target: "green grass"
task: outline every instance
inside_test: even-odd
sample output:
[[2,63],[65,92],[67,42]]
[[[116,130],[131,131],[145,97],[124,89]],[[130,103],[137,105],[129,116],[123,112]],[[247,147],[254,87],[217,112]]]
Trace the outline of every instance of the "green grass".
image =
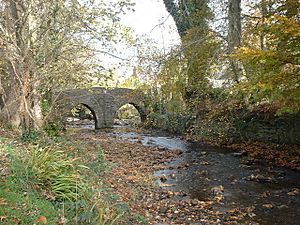
[[136,217],[134,217],[136,221],[142,224],[143,225],[147,225],[148,223],[147,219],[142,215],[138,214],[136,215],[134,216]]
[[[106,225],[127,224],[119,221],[125,221],[124,216],[129,210],[123,210],[119,206],[115,204],[116,199],[106,198],[107,195],[113,195],[110,191],[104,192],[105,188],[100,178],[107,169],[116,165],[110,164],[104,160],[104,150],[99,146],[94,146],[74,140],[70,137],[43,138],[35,139],[34,142],[23,142],[19,139],[3,138],[0,139],[0,164],[3,157],[8,167],[9,175],[5,177],[0,176],[0,224],[10,225],[15,224],[38,224],[37,219],[41,216],[46,216],[48,224],[55,225],[64,220],[66,225],[72,225],[76,224],[81,225]],[[91,155],[85,154],[89,151],[93,153]]]
[[2,198],[4,201],[3,205],[0,205],[0,218],[3,218],[0,223],[4,225],[21,224],[27,225],[30,224],[35,224],[39,216],[44,216],[48,219],[48,224],[56,224],[59,220],[59,213],[52,203],[46,199],[42,198],[36,193],[22,193],[18,191],[8,189],[4,189],[5,187],[0,187],[0,199]]
[[[85,191],[85,187],[83,179],[79,173],[79,166],[76,164],[76,159],[70,159],[65,155],[63,151],[56,151],[51,149],[41,148],[33,148],[28,159],[27,163],[27,167],[30,175],[34,181],[35,185],[37,185],[41,188],[49,191],[53,196],[53,198],[60,200],[67,200],[74,201],[78,199],[83,195]],[[85,166],[80,166],[82,168]]]
[[[0,157],[7,162],[10,161],[9,168],[10,172],[10,176],[4,178],[0,177],[0,218],[2,218],[1,224],[5,224],[9,225],[14,224],[35,224],[39,216],[45,216],[48,220],[48,224],[56,224],[59,219],[59,213],[52,203],[52,202],[39,195],[39,193],[30,187],[29,182],[29,178],[26,174],[27,169],[25,165],[20,160],[15,157],[16,154],[15,149],[11,144],[5,144],[2,138],[0,145]],[[10,140],[6,140],[7,142]]]

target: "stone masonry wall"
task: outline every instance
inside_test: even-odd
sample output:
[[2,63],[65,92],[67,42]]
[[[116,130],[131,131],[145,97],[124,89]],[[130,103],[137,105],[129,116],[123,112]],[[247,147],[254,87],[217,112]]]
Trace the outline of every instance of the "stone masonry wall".
[[123,88],[106,89],[101,87],[95,87],[97,88],[85,89],[80,89],[66,90],[56,93],[57,105],[58,105],[57,109],[59,112],[62,118],[68,113],[69,113],[71,109],[80,104],[84,105],[90,109],[95,118],[95,129],[105,128],[113,127],[113,120],[117,111],[121,107],[126,104],[131,104],[135,106],[139,112],[143,121],[146,117],[146,111],[143,100],[145,95],[140,91],[131,89]]

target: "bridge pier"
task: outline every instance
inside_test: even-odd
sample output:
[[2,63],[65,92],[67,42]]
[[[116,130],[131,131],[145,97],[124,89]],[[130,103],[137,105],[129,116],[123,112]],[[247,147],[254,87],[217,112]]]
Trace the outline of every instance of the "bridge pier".
[[113,128],[114,123],[113,119],[114,121],[114,118],[109,118],[99,117],[100,116],[96,117],[99,119],[95,119],[95,129]]

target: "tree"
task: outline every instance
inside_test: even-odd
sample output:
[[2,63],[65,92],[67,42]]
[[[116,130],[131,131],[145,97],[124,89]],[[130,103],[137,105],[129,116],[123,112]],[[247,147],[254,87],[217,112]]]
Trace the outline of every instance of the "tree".
[[180,36],[182,38],[187,34],[188,30],[197,27],[203,31],[206,31],[208,26],[207,21],[207,19],[211,16],[207,0],[179,0],[178,2],[173,0],[164,0],[164,3],[167,10],[172,16],[176,24],[177,29]]
[[124,13],[127,7],[132,5],[127,1],[118,1],[107,5],[103,3],[97,4],[93,1],[59,0],[27,0],[23,1],[15,0],[5,0],[0,3],[0,41],[2,48],[0,53],[2,58],[1,67],[0,87],[3,107],[0,112],[0,120],[16,127],[21,127],[26,131],[33,129],[40,129],[43,123],[42,98],[52,90],[60,87],[74,87],[88,82],[93,76],[97,75],[96,71],[102,71],[102,67],[95,59],[97,51],[104,52],[99,46],[110,46],[110,43],[116,43],[121,36],[122,30],[119,14]]
[[[264,4],[264,14],[257,13],[258,16],[249,18],[247,22],[248,24],[246,32],[252,34],[245,42],[245,46],[238,51],[236,57],[244,63],[247,73],[247,82],[243,83],[243,88],[251,98],[254,105],[258,102],[267,102],[276,106],[279,110],[290,111],[299,110],[300,88],[300,71],[299,67],[300,63],[300,22],[299,17],[300,3],[296,0],[287,0],[283,1],[275,0],[263,1],[258,4]],[[253,9],[260,9],[260,5]]]
[[[242,25],[241,20],[241,0],[229,0],[228,5],[228,54],[233,54],[240,46],[241,48]],[[242,75],[241,76],[242,71],[242,67],[239,62],[235,59],[230,58],[232,59],[228,60],[230,61],[230,65],[234,76],[233,75],[233,80],[237,82],[238,82]]]
[[196,115],[200,115],[200,113],[205,107],[205,99],[209,97],[212,86],[210,79],[211,75],[211,68],[214,60],[220,48],[220,40],[209,24],[213,16],[212,11],[209,6],[209,1],[205,0],[183,0],[177,2],[168,0],[164,0],[165,6],[172,16],[175,22],[182,41],[181,50],[184,57],[184,62],[186,63],[185,70],[182,70],[186,77],[186,81],[183,95],[186,102],[189,107]]

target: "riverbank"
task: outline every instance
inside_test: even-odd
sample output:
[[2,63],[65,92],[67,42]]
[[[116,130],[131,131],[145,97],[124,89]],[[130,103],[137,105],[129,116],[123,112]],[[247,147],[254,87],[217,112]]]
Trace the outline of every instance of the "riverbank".
[[[85,142],[99,142],[105,150],[105,159],[108,161],[117,165],[112,171],[105,175],[105,179],[120,202],[126,202],[133,213],[138,216],[141,224],[211,224],[256,224],[251,218],[253,209],[251,207],[231,209],[225,212],[218,211],[214,206],[218,204],[222,204],[223,196],[223,191],[221,186],[214,189],[214,197],[208,200],[201,201],[196,198],[190,198],[187,193],[167,190],[159,187],[157,181],[158,178],[153,176],[155,171],[167,169],[166,163],[171,161],[182,154],[182,150],[170,150],[166,151],[158,148],[148,147],[143,146],[139,141],[132,142],[116,138],[100,132],[93,132],[88,130],[84,133],[80,132],[76,137]],[[180,165],[179,167],[183,169],[190,165]],[[160,181],[164,181],[165,177],[160,177]]]
[[104,193],[108,195],[112,193],[105,186],[102,175],[110,170],[114,166],[103,159],[103,149],[98,144],[83,142],[76,140],[74,134],[68,132],[58,137],[50,137],[32,135],[21,138],[18,133],[0,128],[0,223],[5,225],[20,224],[18,225],[39,224],[63,224],[74,225],[99,224],[103,225],[122,224],[126,224],[132,216],[117,205],[115,200],[104,196]]
[[[141,130],[113,130],[101,131],[90,129],[69,129],[63,136],[52,140],[40,140],[36,143],[27,143],[19,140],[18,137],[5,132],[0,134],[8,137],[1,139],[2,150],[0,156],[1,163],[0,178],[1,185],[0,196],[0,219],[3,224],[9,225],[14,223],[23,224],[86,224],[90,220],[98,221],[102,217],[102,223],[94,223],[103,225],[118,224],[131,225],[147,224],[151,225],[172,224],[176,225],[193,224],[205,224],[209,225],[220,224],[264,224],[268,225],[280,224],[295,225],[296,216],[299,212],[300,194],[298,174],[268,165],[258,157],[235,152],[229,149],[220,148],[202,143],[187,143],[182,139],[161,135],[155,137],[150,133],[146,134]],[[16,189],[8,185],[7,181],[16,175],[12,166],[14,158],[12,153],[26,161],[33,146],[38,146],[43,149],[45,145],[54,151],[63,151],[65,159],[78,162],[81,167],[76,167],[89,189],[91,203],[97,203],[97,210],[90,214],[89,203],[74,215],[72,207],[60,204],[58,199],[54,198],[52,192],[32,182],[14,182]],[[164,143],[165,147],[154,144],[156,140]],[[77,210],[79,202],[71,203]],[[28,163],[22,170],[27,171]],[[23,194],[33,192],[31,195]],[[17,196],[12,198],[6,196]]]
[[[17,134],[1,130],[0,160],[1,164],[0,177],[0,218],[1,224],[9,225],[14,224],[89,224],[93,221],[97,224],[105,225],[120,224],[189,224],[193,222],[201,221],[206,224],[218,224],[222,221],[231,221],[222,224],[236,224],[231,220],[213,208],[214,203],[220,201],[202,201],[188,198],[185,193],[162,190],[158,185],[154,176],[154,171],[160,170],[166,167],[165,163],[182,154],[180,150],[163,151],[156,148],[146,147],[139,142],[133,143],[91,130],[84,131],[75,129],[60,137],[52,139],[36,140],[20,140]],[[58,196],[46,180],[42,178],[48,170],[46,165],[50,158],[55,159],[55,164],[66,162],[74,167],[75,177],[80,179],[88,194],[88,198],[82,197],[79,190],[75,192],[78,196],[73,199],[65,199]],[[32,165],[33,157],[40,153],[44,157],[38,157],[39,161]],[[53,158],[53,154],[62,153],[61,157]],[[64,194],[67,189],[62,189],[60,193]],[[44,153],[51,157],[46,159]]]
[[[146,132],[142,130],[122,129],[120,130],[108,130],[104,132],[86,130],[86,137],[80,133],[80,138],[85,138],[93,140],[100,140],[106,152],[107,160],[122,166],[114,169],[108,179],[116,192],[127,202],[141,221],[145,224],[241,224],[260,224],[271,225],[280,224],[295,225],[294,221],[300,209],[299,200],[299,174],[280,167],[281,165],[272,160],[276,154],[267,154],[270,146],[265,146],[261,152],[258,146],[251,148],[239,145],[228,148],[208,144],[201,142],[194,142],[189,151],[182,151],[184,141],[161,132]],[[274,158],[278,160],[293,160],[293,154],[288,157]],[[252,149],[253,153],[245,152],[245,148]],[[275,145],[277,152],[281,149],[279,145]],[[264,160],[263,154],[268,157],[268,161]],[[290,149],[286,149],[287,153],[291,153]],[[155,139],[160,142],[155,145]],[[160,146],[163,141],[166,146]],[[287,163],[281,166],[288,167]],[[173,149],[176,145],[179,149]],[[159,175],[154,178],[153,174]],[[123,194],[124,186],[126,190]],[[155,138],[155,134],[159,136]]]
[[[255,159],[264,159],[271,163],[275,165],[293,169],[294,170],[300,171],[300,146],[295,145],[281,144],[272,143],[270,142],[246,141],[238,143],[229,143],[231,142],[221,144],[216,142],[212,142],[207,140],[202,140],[198,138],[200,137],[193,135],[187,134],[182,136],[182,138],[188,141],[195,142],[203,142],[214,146],[223,147],[237,151],[244,155],[247,155]],[[157,133],[162,131],[156,130],[140,130],[134,129],[129,126],[123,126],[125,129],[137,132],[147,133],[148,132]],[[92,129],[94,126],[93,122],[89,121],[87,125],[83,122],[77,123],[78,127],[82,127],[84,124],[87,128],[89,125]]]
[[185,135],[182,137],[186,140],[194,142],[201,142],[209,144],[215,146],[227,148],[236,151],[240,152],[242,155],[251,157],[254,159],[263,159],[276,166],[280,166],[298,171],[300,171],[300,146],[296,145],[280,144],[268,142],[248,141],[237,143],[229,143],[231,142],[221,144],[216,142],[212,142],[207,140],[202,140],[195,136]]
[[300,146],[292,145],[277,144],[258,142],[249,143],[231,144],[226,147],[242,152],[242,154],[247,155],[255,159],[264,159],[271,163],[275,165],[293,169],[293,170],[300,171]]
[[146,128],[165,130],[170,133],[175,133],[190,141],[201,142],[233,149],[234,151],[238,151],[245,155],[255,158],[262,158],[275,165],[289,168],[300,171],[300,115],[297,113],[289,113],[277,114],[278,107],[267,104],[264,105],[259,105],[251,109],[235,109],[231,107],[227,108],[223,108],[223,111],[218,108],[206,109],[205,112],[198,121],[183,113],[170,113],[166,112],[162,114],[158,112],[151,114],[146,123]]

